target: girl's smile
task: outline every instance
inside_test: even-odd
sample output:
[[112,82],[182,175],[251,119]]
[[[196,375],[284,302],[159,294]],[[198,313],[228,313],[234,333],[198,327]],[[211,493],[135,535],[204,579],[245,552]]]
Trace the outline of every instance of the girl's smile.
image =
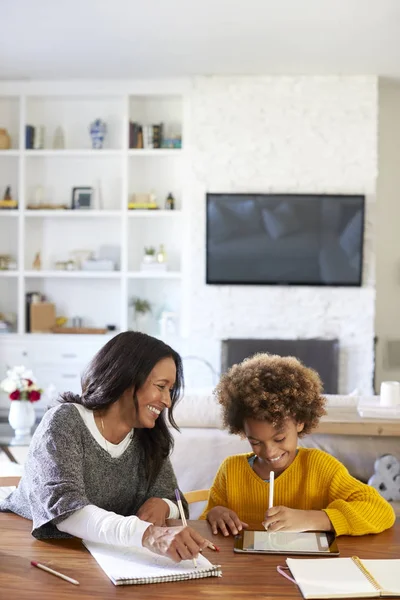
[[244,431],[257,458],[254,462],[253,468],[256,473],[265,480],[269,477],[269,471],[273,470],[276,475],[281,474],[293,461],[296,456],[298,440],[298,435],[302,430],[305,424],[297,423],[292,419],[286,419],[282,427],[278,428],[274,427],[270,422],[249,418],[244,421]]

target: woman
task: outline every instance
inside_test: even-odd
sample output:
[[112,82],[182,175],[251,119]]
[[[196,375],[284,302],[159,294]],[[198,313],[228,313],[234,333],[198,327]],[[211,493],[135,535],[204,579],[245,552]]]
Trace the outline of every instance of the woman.
[[124,332],[111,339],[93,358],[82,378],[82,395],[62,394],[59,405],[47,411],[33,437],[23,475],[18,488],[0,504],[0,510],[13,512],[33,521],[32,535],[37,539],[76,536],[90,541],[127,546],[142,545],[161,555],[167,555],[175,561],[192,558],[209,543],[189,527],[165,527],[166,519],[179,517],[174,494],[177,483],[169,458],[173,445],[173,440],[165,420],[165,409],[171,425],[177,429],[173,416],[173,410],[183,386],[182,362],[180,356],[171,348],[159,340],[139,332]]

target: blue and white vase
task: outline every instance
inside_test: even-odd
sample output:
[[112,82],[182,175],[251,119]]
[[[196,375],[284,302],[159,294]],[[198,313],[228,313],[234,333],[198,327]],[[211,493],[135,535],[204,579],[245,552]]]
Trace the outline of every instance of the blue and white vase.
[[107,132],[107,126],[105,122],[100,119],[97,119],[91,123],[89,129],[92,141],[92,149],[101,149],[103,146],[104,139]]

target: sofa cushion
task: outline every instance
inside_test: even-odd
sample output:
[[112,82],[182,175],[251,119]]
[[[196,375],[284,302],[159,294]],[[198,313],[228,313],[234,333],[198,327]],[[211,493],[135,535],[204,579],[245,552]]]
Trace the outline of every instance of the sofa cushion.
[[200,428],[222,428],[221,410],[211,391],[193,393],[185,395],[177,405],[174,411],[175,420],[179,427]]

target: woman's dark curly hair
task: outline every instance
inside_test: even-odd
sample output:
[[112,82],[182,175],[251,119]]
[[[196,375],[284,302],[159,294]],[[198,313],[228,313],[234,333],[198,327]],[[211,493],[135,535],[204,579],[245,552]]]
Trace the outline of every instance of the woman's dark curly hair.
[[299,436],[303,436],[311,432],[317,425],[321,416],[327,413],[324,408],[326,400],[322,395],[322,383],[316,371],[306,367],[295,357],[284,357],[263,353],[259,353],[231,367],[229,371],[222,375],[219,383],[214,391],[214,395],[221,406],[224,425],[231,434],[244,434],[244,419],[249,418],[268,421],[275,427],[282,427],[285,418],[291,418],[298,423],[304,423],[304,427]]

